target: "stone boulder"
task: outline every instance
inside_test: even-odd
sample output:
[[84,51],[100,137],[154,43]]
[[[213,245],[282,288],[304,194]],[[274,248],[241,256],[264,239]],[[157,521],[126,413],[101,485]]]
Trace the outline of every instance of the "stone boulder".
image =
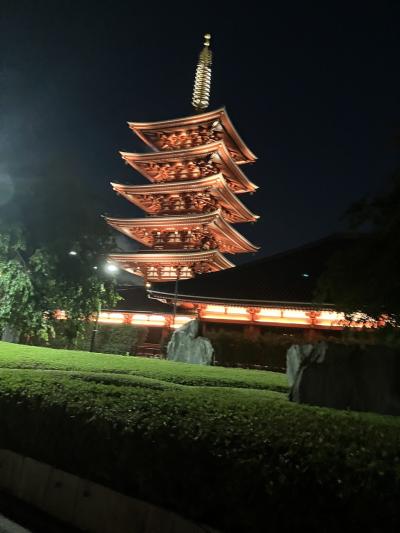
[[174,332],[167,346],[167,359],[169,360],[196,364],[211,365],[214,350],[209,339],[198,336],[199,328],[199,321],[196,319],[185,324],[176,330]]
[[385,414],[400,415],[400,351],[381,346],[369,346],[363,347],[355,345],[329,344],[321,342],[315,344],[295,345],[290,348],[287,353],[287,375],[290,388],[289,399],[294,402],[343,409],[349,409],[359,411],[368,411]]

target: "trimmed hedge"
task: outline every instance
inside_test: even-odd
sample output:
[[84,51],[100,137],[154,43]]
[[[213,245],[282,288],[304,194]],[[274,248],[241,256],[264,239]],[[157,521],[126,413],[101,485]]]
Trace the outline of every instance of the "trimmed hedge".
[[[95,350],[97,353],[126,354],[133,354],[137,346],[143,342],[148,333],[148,328],[122,324],[115,325],[105,324],[98,324],[95,340]],[[61,320],[55,323],[55,336],[49,340],[48,345],[53,348],[80,350],[89,350],[90,348],[93,330],[95,326],[94,322],[89,322],[84,325],[83,331],[72,344],[65,331],[67,324],[65,321]],[[37,345],[42,343],[37,339]]]
[[251,368],[253,367],[267,369],[277,372],[283,372],[286,367],[286,354],[289,347],[294,344],[301,344],[323,340],[331,343],[364,345],[379,344],[394,347],[400,347],[399,334],[393,327],[380,330],[370,330],[353,331],[349,329],[342,331],[334,332],[318,330],[313,332],[313,341],[307,340],[307,330],[300,332],[293,330],[293,332],[282,332],[265,331],[253,338],[249,338],[244,332],[225,329],[213,330],[208,328],[205,335],[212,342],[215,352],[216,364],[224,366]]
[[304,335],[298,334],[286,335],[274,333],[265,333],[253,339],[248,337],[242,332],[231,331],[222,329],[218,331],[207,331],[206,336],[211,341],[215,351],[216,364],[224,366],[236,366],[251,367],[255,366],[270,369],[274,371],[284,371],[286,364],[286,353],[288,348],[293,344],[304,342]]
[[[247,387],[254,373],[261,376],[266,388],[270,373],[211,368],[206,369],[177,363],[113,356],[96,355],[0,344],[1,364],[0,378],[0,446],[6,447],[107,485],[131,495],[174,510],[194,520],[212,525],[226,532],[284,531],[290,528],[304,527],[311,531],[393,531],[400,525],[398,503],[400,484],[400,419],[394,417],[338,411],[289,403],[284,394],[268,390],[228,387],[232,375],[248,376]],[[208,387],[182,385],[188,377],[195,382],[195,369],[201,372],[198,382]],[[208,379],[214,371],[224,386],[214,387]],[[64,370],[49,370],[50,366],[62,368],[64,361]],[[236,377],[230,384],[237,387]]]

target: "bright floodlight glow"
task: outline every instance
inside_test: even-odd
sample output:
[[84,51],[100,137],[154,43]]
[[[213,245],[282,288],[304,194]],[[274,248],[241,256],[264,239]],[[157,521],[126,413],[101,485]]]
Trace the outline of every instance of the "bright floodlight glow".
[[105,267],[105,270],[110,273],[115,273],[119,270],[117,266],[116,265],[111,263],[107,263]]
[[151,283],[147,281],[145,284],[145,286],[147,289],[151,288]]
[[77,254],[77,252],[73,250],[71,250],[70,252],[69,250],[69,255],[74,256],[78,255]]

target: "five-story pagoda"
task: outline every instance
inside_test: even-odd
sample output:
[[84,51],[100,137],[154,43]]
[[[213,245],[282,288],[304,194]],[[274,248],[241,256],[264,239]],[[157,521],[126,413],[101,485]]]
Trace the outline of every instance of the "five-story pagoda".
[[113,254],[108,258],[127,271],[142,276],[149,282],[157,282],[191,278],[197,274],[221,270],[234,266],[223,254],[231,254],[256,251],[257,247],[252,244],[233,227],[233,223],[255,221],[258,217],[245,207],[237,195],[258,189],[241,170],[240,165],[255,161],[255,157],[237,133],[224,108],[209,112],[203,112],[208,107],[210,90],[212,53],[209,47],[210,37],[207,33],[197,66],[192,104],[196,111],[195,115],[183,118],[151,123],[129,123],[129,127],[148,145],[153,149],[153,153],[134,153],[120,152],[126,162],[150,181],[149,185],[125,185],[112,183],[113,190],[145,211],[148,217],[130,219],[106,218],[109,225],[149,248],[133,253]]

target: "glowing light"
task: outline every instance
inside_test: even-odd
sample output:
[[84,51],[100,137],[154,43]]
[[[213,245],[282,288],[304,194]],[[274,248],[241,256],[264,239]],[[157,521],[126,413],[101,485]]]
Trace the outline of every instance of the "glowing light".
[[72,256],[76,256],[77,254],[78,253],[74,250],[70,250],[72,251],[69,251],[69,255]]
[[131,324],[134,325],[158,326],[165,326],[165,317],[162,315],[149,314],[141,313],[133,313],[131,320]]
[[227,307],[227,314],[236,315],[248,315],[247,309],[244,307],[237,307],[231,306],[233,307]]
[[218,313],[225,314],[225,306],[211,305],[207,305],[206,308],[206,312],[214,313]]
[[190,321],[193,320],[193,316],[187,316],[181,315],[175,317],[175,322],[170,326],[174,329],[176,329],[180,327]]
[[281,317],[282,313],[282,310],[280,309],[267,308],[263,308],[258,312],[258,316],[261,317]]
[[111,263],[107,263],[105,267],[105,270],[110,273],[116,273],[119,269],[115,264]]
[[284,309],[281,315],[285,318],[301,318],[308,319],[309,315],[305,311],[301,310],[288,309]]
[[111,313],[105,312],[101,312],[99,315],[99,322],[103,323],[107,323],[120,324],[124,322],[124,314],[122,313],[110,312]]

